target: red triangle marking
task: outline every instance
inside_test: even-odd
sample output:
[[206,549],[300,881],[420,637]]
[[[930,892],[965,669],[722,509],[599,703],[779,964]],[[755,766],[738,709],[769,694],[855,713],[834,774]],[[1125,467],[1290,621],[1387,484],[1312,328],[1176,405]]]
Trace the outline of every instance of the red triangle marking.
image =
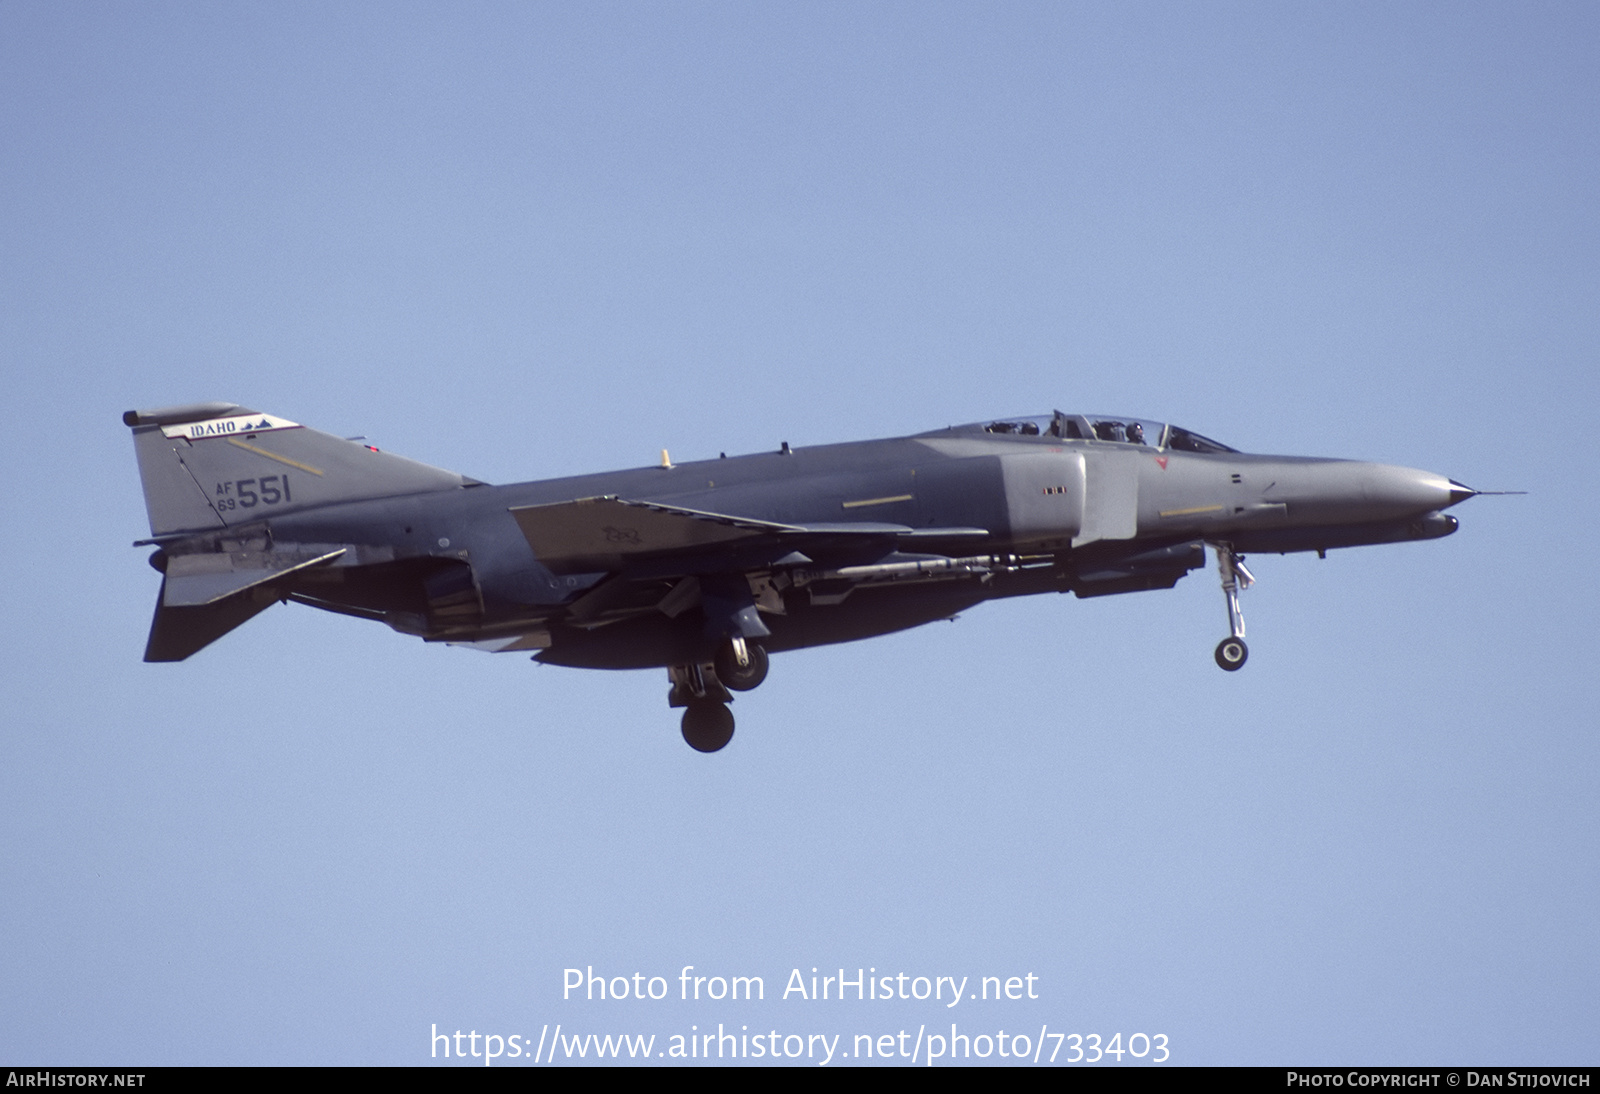
[[1163,470],[1167,469],[1168,462],[1168,458],[1164,456],[1156,457],[1156,461]]

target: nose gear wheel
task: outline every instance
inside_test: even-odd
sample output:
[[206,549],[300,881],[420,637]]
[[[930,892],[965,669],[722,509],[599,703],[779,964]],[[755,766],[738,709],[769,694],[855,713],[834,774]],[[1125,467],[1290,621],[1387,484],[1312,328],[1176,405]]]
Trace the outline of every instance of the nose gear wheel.
[[1219,643],[1215,651],[1215,659],[1217,664],[1226,671],[1236,671],[1244,665],[1248,657],[1248,648],[1242,639],[1230,637]]

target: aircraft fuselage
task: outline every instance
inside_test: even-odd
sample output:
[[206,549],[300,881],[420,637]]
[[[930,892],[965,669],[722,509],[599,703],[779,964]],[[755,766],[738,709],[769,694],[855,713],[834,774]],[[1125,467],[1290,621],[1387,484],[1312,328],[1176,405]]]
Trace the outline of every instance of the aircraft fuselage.
[[869,637],[948,617],[984,600],[1046,592],[1094,596],[1170,587],[1216,552],[1233,636],[1217,649],[1218,664],[1237,669],[1246,657],[1236,592],[1251,581],[1243,554],[1313,550],[1441,537],[1457,527],[1443,511],[1474,492],[1432,472],[1358,461],[1245,454],[1170,425],[1064,414],[951,428],[902,438],[781,450],[660,466],[492,487],[225,403],[131,414],[164,585],[146,659],[181,660],[276,599],[374,619],[424,639],[530,652],[544,662],[602,668],[670,667],[675,705],[727,701],[720,676],[755,685],[766,672],[766,653]]

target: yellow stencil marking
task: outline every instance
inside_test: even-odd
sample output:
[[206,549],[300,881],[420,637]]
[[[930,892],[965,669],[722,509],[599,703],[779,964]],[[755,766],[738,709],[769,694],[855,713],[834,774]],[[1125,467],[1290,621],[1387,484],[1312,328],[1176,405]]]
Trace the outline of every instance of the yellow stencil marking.
[[310,466],[250,444],[232,437],[226,439],[231,444],[251,452],[318,476],[324,476],[323,471]]
[[1225,507],[1219,503],[1213,505],[1171,510],[1160,511],[1158,515],[1163,518],[1198,514],[1202,513],[1220,511]]
[[912,500],[915,495],[909,494],[842,502],[842,507],[848,509],[879,505]]

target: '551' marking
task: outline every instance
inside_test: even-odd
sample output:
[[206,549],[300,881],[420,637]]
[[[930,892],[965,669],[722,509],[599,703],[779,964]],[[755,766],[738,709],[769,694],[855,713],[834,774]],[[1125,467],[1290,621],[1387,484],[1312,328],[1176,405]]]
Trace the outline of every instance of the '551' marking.
[[291,501],[290,483],[287,474],[217,483],[213,503],[218,511],[253,508],[258,505],[274,505]]

